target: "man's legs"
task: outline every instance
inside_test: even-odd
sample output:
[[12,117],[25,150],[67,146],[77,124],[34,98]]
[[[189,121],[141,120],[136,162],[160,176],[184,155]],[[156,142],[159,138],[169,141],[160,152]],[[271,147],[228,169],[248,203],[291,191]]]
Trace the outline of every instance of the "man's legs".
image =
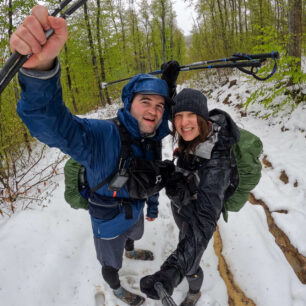
[[110,266],[102,266],[102,275],[104,279],[112,289],[116,290],[117,289],[120,287],[120,282],[119,278],[118,269],[116,269]]
[[127,233],[127,237],[128,237],[125,244],[125,254],[127,258],[138,260],[154,260],[154,256],[152,252],[148,250],[136,249],[134,247],[134,241],[137,240],[141,239],[142,236],[144,231],[144,217],[142,216],[141,218],[143,223],[139,222],[139,227],[138,231],[128,231]]
[[120,282],[118,272],[122,265],[122,259],[124,246],[125,242],[125,238],[121,235],[113,239],[107,240],[94,237],[94,241],[96,250],[97,258],[102,266],[102,275],[104,279],[109,285],[112,289],[116,289],[120,287]]
[[134,249],[134,240],[133,240],[129,238],[126,240],[125,249],[127,251],[133,251]]
[[128,237],[132,237],[136,240],[141,238],[143,234],[144,227],[143,225],[144,221],[142,216],[138,222],[134,225],[126,232],[119,236],[113,239],[102,239],[94,237],[94,241],[97,255],[97,259],[98,259],[102,266],[102,274],[103,278],[114,291],[114,294],[120,299],[129,305],[140,305],[144,302],[144,298],[128,291],[121,286],[118,272],[122,266],[122,260],[124,248]]
[[154,260],[154,256],[152,252],[148,250],[140,249],[134,249],[134,240],[128,239],[125,248],[126,252],[125,253],[126,257],[130,259],[141,260],[146,260],[150,261]]

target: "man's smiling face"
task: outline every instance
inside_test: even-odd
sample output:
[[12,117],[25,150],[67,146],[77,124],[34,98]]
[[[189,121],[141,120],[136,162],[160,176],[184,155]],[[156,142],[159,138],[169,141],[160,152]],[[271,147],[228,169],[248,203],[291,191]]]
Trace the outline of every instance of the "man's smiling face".
[[136,94],[133,99],[131,106],[130,112],[133,117],[138,121],[139,128],[141,133],[149,134],[153,132],[158,125],[162,118],[164,110],[165,104],[165,99],[163,96],[151,94]]

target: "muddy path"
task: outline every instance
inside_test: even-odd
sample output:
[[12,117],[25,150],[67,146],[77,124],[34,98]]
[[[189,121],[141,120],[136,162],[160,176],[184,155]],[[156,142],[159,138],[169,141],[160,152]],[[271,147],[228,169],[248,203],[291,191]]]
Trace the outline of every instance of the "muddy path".
[[[306,257],[299,253],[297,249],[291,244],[290,240],[286,234],[275,224],[272,214],[268,207],[262,200],[258,199],[251,193],[250,195],[249,202],[254,205],[261,205],[265,212],[270,233],[274,236],[275,242],[279,247],[282,251],[286,258],[289,263],[302,284],[306,284]],[[277,211],[277,213],[286,213],[286,211]]]
[[[265,213],[269,231],[273,236],[277,245],[283,253],[287,261],[302,284],[306,284],[306,257],[299,252],[296,247],[294,247],[287,235],[278,227],[273,218],[272,213],[280,213],[284,214],[289,213],[285,210],[271,211],[266,203],[262,200],[255,197],[253,193],[250,193],[249,199],[249,203],[253,205],[259,205],[263,208]],[[226,259],[222,254],[222,240],[218,227],[214,235],[214,249],[218,259],[218,270],[226,286],[228,295],[228,305],[233,306],[256,305],[253,300],[246,295],[243,291],[235,282],[234,276],[230,269],[229,265],[227,264]],[[266,155],[262,158],[262,163],[265,168],[274,168]],[[285,171],[282,171],[279,178],[284,184],[288,183],[289,179]],[[298,182],[294,182],[294,187],[298,187]]]
[[214,249],[216,254],[218,258],[218,269],[221,276],[226,285],[228,297],[228,306],[240,306],[245,305],[254,306],[256,305],[253,300],[246,296],[246,295],[242,290],[235,282],[234,277],[226,261],[226,260],[222,254],[222,250],[223,246],[222,243],[222,239],[218,227],[214,234]]

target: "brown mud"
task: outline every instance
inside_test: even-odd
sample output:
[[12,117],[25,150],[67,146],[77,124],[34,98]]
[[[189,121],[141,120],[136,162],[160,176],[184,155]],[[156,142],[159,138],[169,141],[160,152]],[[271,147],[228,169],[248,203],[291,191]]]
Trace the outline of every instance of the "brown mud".
[[223,249],[222,241],[218,227],[217,228],[214,234],[214,248],[215,252],[218,257],[218,269],[220,274],[224,281],[227,288],[228,298],[228,306],[243,306],[245,305],[254,306],[256,305],[252,299],[248,298],[238,285],[235,283],[233,275],[230,270],[227,264],[225,259],[222,254],[222,247]]
[[[256,199],[254,195],[250,192],[249,202],[254,205],[261,205],[264,209],[267,219],[269,229],[270,233],[274,236],[275,242],[280,248],[284,254],[288,262],[291,266],[293,270],[301,282],[302,284],[306,284],[306,257],[299,253],[297,249],[292,245],[289,239],[285,233],[275,224],[272,214],[267,205],[260,199]],[[283,210],[275,211],[275,212],[282,213],[288,213]]]

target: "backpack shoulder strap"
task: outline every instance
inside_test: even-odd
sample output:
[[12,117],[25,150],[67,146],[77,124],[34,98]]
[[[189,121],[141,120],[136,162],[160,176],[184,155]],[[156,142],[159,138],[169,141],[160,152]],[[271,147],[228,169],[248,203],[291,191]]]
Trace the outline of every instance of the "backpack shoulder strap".
[[113,172],[100,183],[98,185],[91,189],[92,194],[106,184],[109,183],[119,170],[123,169],[126,163],[126,161],[133,153],[131,146],[131,144],[134,144],[145,150],[153,149],[154,155],[156,160],[161,160],[161,141],[153,141],[148,143],[144,141],[138,140],[133,139],[123,124],[119,121],[118,117],[113,118],[107,120],[114,122],[118,129],[121,141],[121,149],[119,157],[119,162],[117,166]]
[[162,152],[161,154],[162,145],[161,140],[157,141],[154,141],[153,146],[153,148],[155,159],[160,160],[162,159]]
[[118,117],[116,117],[109,120],[113,122],[114,122],[117,128],[118,128],[119,134],[121,140],[121,144],[120,159],[127,159],[130,155],[132,153],[131,148],[130,146],[133,142],[132,138],[129,133],[124,126],[119,120]]
[[122,145],[121,144],[121,149],[119,157],[119,162],[117,166],[114,171],[101,182],[89,191],[92,193],[96,192],[99,189],[106,184],[109,183],[114,176],[118,171],[120,169],[124,166],[125,161],[130,155],[132,151],[131,150],[130,145],[132,141],[132,139],[130,135],[123,125],[119,121],[118,117],[115,117],[107,120],[114,122],[118,129]]
[[143,150],[143,152],[150,150],[152,150],[154,154],[154,159],[159,160],[161,160],[162,156],[161,155],[161,150],[162,144],[160,140],[156,141],[157,140],[151,140],[150,138],[142,139],[136,139],[132,138],[130,134],[124,126],[119,120],[118,117],[117,117],[110,119],[110,120],[115,123],[119,131],[120,136],[122,144],[122,149],[121,147],[122,152],[121,156],[125,156],[129,157],[132,153],[131,145],[133,144],[139,147]]

